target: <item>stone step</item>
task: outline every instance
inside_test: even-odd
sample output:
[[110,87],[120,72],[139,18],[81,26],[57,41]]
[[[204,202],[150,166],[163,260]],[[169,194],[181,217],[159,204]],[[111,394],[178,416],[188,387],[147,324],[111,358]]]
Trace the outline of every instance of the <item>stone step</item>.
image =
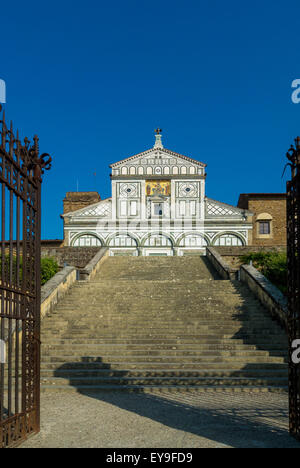
[[[272,355],[266,351],[225,351],[207,351],[201,350],[197,351],[171,350],[164,350],[166,352],[150,350],[152,351],[140,350],[142,351],[135,350],[129,351],[122,350],[122,359],[143,359],[148,360],[152,358],[156,360],[164,361],[166,359],[180,359],[191,358],[196,361],[199,359],[203,360],[207,358],[222,361],[223,359],[236,358],[242,359],[246,358],[254,362],[258,359],[268,358],[279,359],[287,359],[286,353],[281,353],[277,352]],[[65,350],[65,352],[58,352],[54,350],[46,351],[42,351],[42,359],[43,361],[50,357],[59,358],[66,356],[69,358],[80,358],[87,353],[93,356],[101,357],[104,361],[109,362],[119,357],[120,356],[119,351],[104,352],[94,349],[90,349],[83,353],[73,350]]]
[[[166,284],[174,285],[175,284],[200,284],[207,288],[211,284],[216,286],[221,283],[226,288],[238,291],[248,291],[238,281],[232,282],[229,280],[216,280],[211,277],[205,277],[200,274],[199,275],[183,277],[175,276],[169,279],[166,275],[164,278],[156,278],[154,275],[146,280],[136,275],[134,282],[142,287],[146,285],[157,284],[162,287]],[[113,273],[112,277],[101,275],[96,276],[91,281],[83,282],[78,282],[71,288],[76,291],[83,289],[88,290],[107,285],[114,285],[115,283],[123,285],[123,287],[132,286],[133,278],[132,280],[132,275],[124,275],[119,277]]]
[[187,311],[186,306],[177,304],[178,308],[175,309],[169,306],[163,307],[159,301],[159,305],[145,308],[141,306],[137,307],[129,305],[118,305],[108,306],[106,311],[103,305],[95,307],[87,306],[80,308],[71,307],[71,308],[58,309],[44,320],[69,320],[73,318],[76,312],[76,317],[83,318],[94,318],[101,317],[105,319],[115,320],[119,320],[124,316],[133,320],[158,319],[170,320],[179,319],[187,319],[208,318],[213,319],[221,316],[228,320],[243,319],[252,318],[254,319],[267,320],[274,323],[270,316],[264,314],[263,312],[256,308],[252,310],[246,309],[241,310],[237,307],[232,306],[226,307],[222,304],[213,308],[211,304],[202,305],[197,303],[194,308],[190,307]]
[[[136,288],[136,296],[140,298],[144,297],[149,298],[151,295],[154,299],[161,297],[165,298],[168,291],[176,294],[180,289],[180,294],[172,297],[173,300],[178,300],[182,297],[195,298],[202,300],[208,300],[206,299],[216,300],[223,297],[228,300],[238,301],[249,300],[252,304],[260,302],[249,290],[242,289],[224,281],[210,281],[205,283],[200,281],[196,281],[192,280],[183,282],[179,281],[167,281],[163,282],[159,281],[147,282],[137,280],[119,281],[117,279],[98,283],[88,283],[85,287],[80,289],[73,288],[69,291],[75,299],[84,300],[87,298],[81,294],[83,292],[91,295],[94,303],[98,299],[107,300],[107,298],[113,296],[119,300],[125,291],[130,299],[134,299],[134,290],[131,285],[135,284]],[[64,302],[70,302],[70,293],[61,300]]]
[[75,377],[83,377],[85,376],[94,377],[153,377],[157,378],[164,377],[194,377],[192,378],[205,377],[213,378],[216,377],[240,377],[245,378],[249,377],[263,379],[261,378],[275,377],[288,378],[288,369],[254,369],[236,370],[216,369],[212,370],[206,369],[197,370],[187,369],[174,370],[162,369],[155,370],[143,369],[124,369],[120,370],[106,369],[87,369],[83,366],[82,368],[74,369],[69,369],[65,368],[61,369],[48,369],[42,370],[41,375],[43,377],[60,377],[64,378]]
[[[126,369],[138,371],[147,368],[148,371],[154,371],[156,372],[162,370],[177,371],[194,370],[198,371],[202,369],[209,370],[213,372],[221,367],[230,371],[260,371],[264,372],[271,371],[287,371],[288,367],[286,363],[269,363],[265,362],[261,363],[254,363],[246,364],[242,362],[203,362],[199,366],[199,363],[187,362],[183,360],[180,362],[154,362],[147,362],[146,367],[143,362],[127,362],[124,366],[124,362],[114,362],[113,367],[113,371]],[[73,369],[100,370],[105,369],[112,370],[111,363],[104,363],[100,358],[93,358],[83,357],[75,362],[68,361],[63,363],[55,360],[42,361],[41,366],[42,371],[45,370],[68,370]]]
[[[57,355],[67,354],[68,355],[82,355],[84,352],[100,354],[104,357],[118,355],[122,352],[122,355],[151,356],[151,355],[164,357],[166,355],[172,356],[173,355],[192,355],[196,356],[200,355],[205,356],[246,356],[252,357],[257,356],[270,356],[270,351],[246,348],[244,349],[228,349],[220,348],[206,349],[196,347],[194,348],[179,347],[155,348],[156,347],[140,348],[140,347],[131,349],[127,347],[112,348],[108,349],[98,345],[86,345],[68,346],[64,346],[43,346],[42,351],[42,356]],[[286,356],[287,352],[281,352],[277,350],[275,355]]]
[[[195,335],[188,333],[185,337],[183,333],[169,334],[170,339],[180,339],[184,340],[185,338],[190,339],[196,337],[197,340],[223,340],[238,339],[245,342],[258,343],[268,340],[269,343],[278,343],[282,342],[283,337],[279,334],[275,335],[270,334],[266,335],[255,333],[246,333],[245,331],[241,331],[232,333],[225,333],[221,332],[217,333],[211,329],[210,333],[207,332],[202,335]],[[137,337],[155,339],[164,339],[166,333],[158,333],[153,330],[149,330],[138,335],[129,331],[120,331],[112,336],[110,329],[107,333],[103,333],[88,331],[81,332],[80,330],[74,331],[63,331],[59,329],[57,330],[52,330],[51,334],[54,338],[57,337],[64,339],[75,339],[80,338],[88,341],[95,338],[96,335],[98,339],[114,340],[114,338],[123,339],[136,339]]]
[[[157,352],[170,350],[172,351],[176,350],[189,351],[202,351],[206,352],[211,351],[237,351],[235,352],[244,351],[258,351],[259,349],[256,345],[234,344],[235,343],[221,344],[209,344],[195,343],[189,344],[185,343],[171,344],[138,344],[122,344],[112,343],[108,344],[98,343],[58,343],[56,344],[52,342],[48,343],[43,342],[42,347],[42,351],[45,352],[53,351],[58,352],[68,350],[78,351],[94,349],[98,351],[102,350],[106,353],[112,351],[118,350],[118,352],[135,351],[151,351],[153,350]],[[274,346],[273,349],[268,348],[268,352],[283,351],[287,354],[286,350],[281,347]]]
[[100,276],[96,276],[90,281],[78,281],[71,289],[77,292],[83,289],[86,290],[97,289],[104,286],[118,284],[125,288],[131,286],[133,281],[144,289],[148,284],[151,288],[151,285],[156,284],[161,288],[165,285],[171,285],[181,284],[185,285],[192,284],[196,284],[200,285],[204,288],[208,288],[210,284],[213,284],[215,288],[218,284],[224,284],[224,289],[231,289],[238,292],[249,291],[239,282],[220,279],[217,280],[213,278],[204,276],[200,274],[191,275],[188,277],[174,277],[176,276],[168,277],[166,274],[164,278],[156,278],[154,274],[152,277],[143,278],[136,275],[128,274],[120,276],[114,273],[114,276],[110,277],[102,275]]
[[132,280],[136,279],[145,281],[149,280],[152,281],[154,277],[156,280],[175,279],[188,279],[192,276],[202,278],[213,279],[219,277],[212,268],[207,259],[195,258],[190,258],[188,263],[186,260],[180,259],[180,261],[163,261],[159,260],[153,261],[150,256],[144,262],[139,260],[139,257],[132,257],[133,260],[129,261],[124,261],[111,257],[103,263],[101,270],[96,276],[94,280],[96,281],[100,278],[102,279],[109,279],[116,278],[119,280],[124,277]]
[[180,280],[172,281],[166,280],[162,281],[151,280],[153,281],[134,280],[130,278],[120,281],[117,277],[115,279],[86,283],[83,288],[79,288],[73,287],[72,290],[74,297],[80,297],[80,292],[83,291],[92,293],[99,296],[105,290],[109,295],[112,291],[119,295],[121,291],[128,291],[131,296],[133,296],[132,284],[134,283],[138,288],[137,295],[143,295],[145,291],[151,291],[156,297],[161,291],[164,295],[167,290],[171,290],[176,291],[179,287],[182,291],[182,294],[187,295],[191,294],[194,295],[199,296],[203,293],[209,297],[211,297],[213,291],[218,295],[230,293],[240,296],[247,296],[255,301],[257,299],[252,296],[250,292],[230,282],[224,281],[204,281],[191,278],[184,281]]
[[271,344],[273,346],[273,350],[280,349],[287,350],[287,340],[283,338],[275,343],[271,340],[261,339],[261,341],[254,344],[250,340],[230,339],[209,339],[187,338],[185,337],[173,339],[165,338],[162,339],[133,337],[129,339],[113,337],[111,339],[103,338],[96,338],[87,340],[82,338],[56,338],[51,335],[49,336],[43,336],[42,343],[43,346],[50,345],[69,345],[73,344],[77,345],[94,344],[112,347],[125,346],[138,346],[142,345],[149,346],[181,346],[185,345],[198,346],[205,346],[214,348],[217,347],[238,346],[243,348],[248,346],[258,348],[266,346],[269,348]]
[[[241,296],[236,296],[231,293],[225,294],[223,293],[219,295],[215,292],[210,292],[210,295],[205,295],[202,290],[198,295],[192,294],[175,296],[176,291],[167,290],[165,295],[158,295],[150,294],[148,289],[144,294],[130,295],[125,291],[118,293],[99,291],[99,297],[92,291],[88,293],[92,296],[90,302],[81,294],[79,298],[65,299],[60,303],[57,310],[71,308],[77,305],[79,310],[82,305],[87,305],[94,310],[98,308],[109,307],[110,302],[112,306],[119,306],[125,308],[130,304],[130,310],[135,308],[138,309],[141,305],[145,304],[149,305],[149,310],[157,310],[151,305],[154,304],[156,308],[158,303],[163,303],[165,311],[172,311],[172,306],[177,305],[181,305],[188,300],[191,306],[186,312],[200,306],[215,304],[217,307],[222,306],[228,309],[231,305],[241,307],[241,310],[255,310],[264,311],[263,307],[258,301],[254,301]],[[126,294],[127,303],[124,303],[124,294]],[[172,293],[172,298],[169,297]]]
[[[86,296],[80,295],[73,295],[72,300],[71,300],[69,295],[61,302],[59,308],[76,304],[82,305],[82,304],[94,307],[102,305],[106,306],[109,305],[109,301],[112,297],[114,300],[113,304],[124,305],[123,299],[125,293],[127,300],[132,306],[145,302],[149,304],[155,302],[161,302],[165,305],[171,304],[174,305],[175,303],[179,304],[188,299],[196,307],[196,302],[203,305],[212,303],[219,304],[233,304],[251,308],[258,307],[262,309],[261,304],[256,300],[250,298],[245,298],[245,296],[231,292],[225,293],[223,292],[211,291],[207,293],[201,289],[197,294],[193,293],[180,293],[180,296],[176,295],[176,290],[171,290],[170,288],[166,288],[165,294],[157,294],[157,287],[151,292],[148,287],[143,293],[140,292],[135,295],[131,292],[124,290],[119,290],[114,292],[110,287],[107,292],[102,290],[95,292],[91,291],[84,294],[91,294],[91,301],[87,300]],[[177,287],[177,293],[181,288]],[[173,296],[170,298],[170,293]],[[72,303],[74,297],[74,304]],[[170,302],[167,301],[169,297]]]
[[[112,328],[116,336],[124,337],[124,335],[137,337],[141,336],[166,335],[169,329],[171,328],[166,325],[148,326],[149,327],[141,326],[118,327],[114,327],[104,324],[102,326],[98,325],[93,327],[89,325],[84,327],[80,325],[76,326],[77,325],[55,328],[57,327],[48,327],[43,330],[43,337],[55,332],[75,335],[82,332],[82,336],[89,336],[92,338],[96,336],[99,338],[112,334]],[[231,337],[238,333],[237,339],[242,335],[247,336],[267,336],[280,337],[281,335],[280,330],[265,328],[261,328],[258,326],[220,326],[206,325],[208,324],[200,326],[173,326],[172,328],[173,336],[191,335],[195,330],[200,335],[208,337],[212,335],[219,336],[231,334]]]
[[209,325],[221,328],[224,326],[243,326],[247,327],[256,326],[262,326],[279,331],[282,335],[282,331],[276,322],[263,317],[257,318],[253,317],[227,317],[220,314],[216,314],[212,317],[203,316],[185,317],[187,318],[177,316],[162,318],[153,316],[142,318],[144,317],[132,316],[130,318],[124,313],[120,312],[121,317],[117,319],[99,314],[81,316],[75,312],[69,317],[60,316],[54,317],[50,320],[45,320],[42,330],[46,330],[50,327],[73,326],[96,326],[100,327],[104,325],[128,328],[133,326],[138,327],[144,326],[147,327],[175,326],[179,327],[190,326],[198,326]]
[[192,386],[214,386],[218,385],[243,386],[287,386],[287,379],[278,377],[266,379],[233,377],[226,378],[224,377],[217,377],[213,378],[201,377],[196,378],[190,377],[157,377],[159,378],[147,377],[140,378],[132,377],[127,377],[123,378],[119,377],[105,377],[101,378],[97,377],[79,377],[81,378],[71,377],[66,379],[58,377],[41,378],[41,385],[62,385],[78,387],[82,385],[96,386],[103,385],[124,385],[128,386],[133,385],[165,385],[170,386],[174,385],[181,386],[187,385]]
[[227,325],[249,325],[253,324],[259,326],[263,325],[272,327],[282,332],[279,326],[277,328],[277,323],[268,318],[251,316],[251,315],[243,317],[228,316],[224,316],[220,313],[213,314],[215,316],[200,314],[186,317],[176,316],[171,317],[149,316],[142,317],[137,315],[135,316],[129,316],[125,313],[120,312],[120,317],[118,318],[110,316],[106,316],[101,313],[89,315],[90,314],[81,315],[77,314],[76,311],[69,315],[65,314],[61,315],[52,315],[51,320],[47,319],[44,322],[42,330],[52,326],[79,325],[85,326],[91,324],[91,320],[96,324],[103,324],[120,326],[135,325],[143,326],[164,325],[177,325],[184,326],[185,324],[192,325],[216,325],[216,322],[222,320],[222,324],[217,325],[220,327],[223,323]]
[[[138,288],[136,298],[150,298],[157,299],[167,297],[168,292],[175,292],[181,290],[181,296],[173,297],[172,300],[178,299],[181,297],[196,298],[202,300],[217,300],[217,298],[223,298],[234,300],[241,301],[245,298],[245,294],[231,286],[227,285],[222,282],[212,282],[205,284],[199,282],[191,281],[183,283],[179,282],[146,282],[134,281]],[[134,292],[132,288],[133,281],[123,282],[114,281],[96,284],[89,288],[85,288],[84,292],[93,295],[93,302],[95,303],[96,299],[105,299],[112,296],[119,300],[124,292],[128,293],[130,299],[134,298]],[[87,299],[82,296],[83,289],[77,290],[72,289],[72,297],[81,301]],[[249,294],[248,298],[252,303],[259,302],[258,300]],[[66,303],[70,302],[69,294],[63,301]],[[103,298],[103,293],[108,296]]]
[[[76,387],[83,385],[97,386],[102,385],[176,385],[210,386],[213,385],[262,386],[287,386],[287,375],[269,376],[250,376],[243,375],[235,376],[226,374],[218,376],[216,375],[196,376],[185,374],[175,376],[175,375],[162,374],[152,375],[143,375],[142,373],[134,375],[131,374],[127,375],[124,373],[119,375],[115,374],[111,375],[105,374],[84,374],[78,375],[70,372],[69,374],[65,372],[64,375],[60,372],[54,372],[53,375],[41,373],[41,385],[52,385],[70,385]],[[14,375],[10,382],[14,385],[15,377]],[[8,386],[8,379],[5,379],[4,384]]]
[[225,318],[234,318],[237,316],[243,319],[249,317],[265,319],[273,321],[270,316],[266,315],[263,310],[256,306],[252,308],[243,306],[243,307],[238,304],[231,304],[227,305],[218,301],[218,304],[201,303],[198,301],[194,304],[189,301],[189,309],[186,308],[186,303],[177,303],[173,305],[169,303],[163,304],[163,301],[157,301],[157,306],[152,302],[151,307],[145,303],[137,304],[139,303],[131,304],[128,300],[127,304],[96,304],[95,306],[84,304],[80,306],[76,303],[69,305],[63,305],[50,316],[45,319],[50,321],[52,317],[63,319],[65,315],[68,319],[73,317],[75,312],[78,317],[88,317],[101,316],[105,318],[118,319],[124,315],[128,317],[141,319],[150,318],[159,318],[163,312],[166,320],[171,320],[175,318],[189,318],[208,317],[213,318],[221,314]]
[[[227,326],[221,327],[205,324],[201,326],[173,326],[172,330],[174,334],[181,335],[185,332],[189,334],[196,329],[200,333],[207,336],[213,334],[217,336],[237,333],[242,333],[245,335],[250,335],[261,336],[266,335],[275,337],[277,336],[281,336],[280,331],[275,330],[271,330],[268,328],[261,328],[258,326]],[[55,328],[49,327],[44,330],[43,336],[56,331],[74,334],[82,333],[83,336],[92,335],[99,337],[105,336],[111,332],[111,326],[104,324],[101,326],[94,327],[90,326],[83,327],[80,325],[76,326],[76,325],[64,328]],[[113,327],[117,337],[125,334],[139,336],[140,332],[144,334],[157,335],[165,334],[171,328],[166,325],[160,325],[156,326],[135,326],[119,328]]]
[[[173,306],[168,300],[164,305],[163,301],[157,301],[157,305],[151,300],[151,305],[145,309],[143,300],[140,305],[138,302],[132,303],[128,301],[125,305],[124,301],[119,303],[115,302],[111,304],[103,302],[98,302],[94,304],[88,304],[80,305],[75,301],[69,304],[62,304],[52,312],[50,318],[64,314],[71,315],[74,311],[83,316],[86,314],[92,315],[96,314],[115,318],[120,317],[120,313],[126,313],[133,316],[138,315],[138,317],[145,317],[149,316],[159,317],[162,310],[167,317],[172,318],[177,316],[180,317],[196,317],[200,314],[213,317],[217,314],[221,313],[226,317],[238,315],[242,317],[253,316],[271,318],[261,307],[256,305],[252,306],[248,305],[246,306],[238,303],[234,304],[226,304],[220,301],[213,303],[207,301],[201,302],[197,300],[194,302],[189,300],[189,309],[186,308],[186,304],[177,302],[178,309],[174,310]],[[210,308],[214,305],[214,309]]]
[[68,320],[46,321],[41,331],[46,331],[53,328],[57,329],[59,327],[80,327],[85,328],[94,326],[99,328],[105,326],[123,328],[141,327],[150,328],[156,327],[154,328],[174,327],[178,328],[191,327],[196,327],[200,328],[206,326],[214,327],[220,329],[233,326],[237,327],[254,328],[261,327],[273,330],[282,334],[281,329],[276,324],[270,321],[261,319],[261,320],[250,319],[240,320],[228,319],[216,316],[214,318],[205,318],[189,319],[185,320],[174,317],[174,319],[165,321],[160,319],[139,320],[127,320],[125,315],[119,320],[110,320],[105,318],[95,316],[89,320],[88,318],[73,317],[73,319]]
[[[88,326],[102,329],[103,326],[115,326],[119,328],[139,328],[143,327],[152,328],[164,328],[168,327],[186,329],[197,327],[201,328],[206,326],[218,329],[233,327],[239,328],[243,327],[249,329],[264,327],[267,329],[272,325],[270,322],[263,320],[259,321],[251,320],[244,321],[236,320],[225,320],[221,322],[221,317],[217,317],[213,320],[188,320],[185,322],[182,320],[170,320],[164,321],[157,320],[141,321],[137,320],[127,321],[125,316],[118,321],[113,321],[105,320],[99,317],[95,316],[91,320],[86,319],[82,320],[74,317],[73,320],[68,321],[58,320],[54,322],[44,322],[43,331],[53,328],[62,327],[70,327],[75,328],[82,327],[83,329]],[[270,330],[282,334],[282,330],[274,324]]]
[[102,393],[104,391],[112,392],[114,391],[137,392],[145,394],[152,393],[156,395],[160,391],[164,393],[167,391],[176,393],[182,392],[187,393],[230,393],[234,394],[241,393],[253,394],[262,393],[287,393],[288,389],[287,386],[252,386],[191,386],[188,385],[184,386],[173,385],[175,386],[165,385],[135,385],[103,385],[95,386],[83,385],[76,387],[60,385],[50,386],[52,385],[44,385],[40,388],[42,393],[55,392],[80,393],[89,395],[92,394]]
[[[252,357],[246,354],[244,357],[238,355],[234,356],[207,355],[203,356],[183,355],[164,355],[163,357],[150,355],[130,355],[126,356],[122,355],[109,355],[109,362],[110,364],[126,362],[131,363],[135,362],[154,363],[162,362],[167,363],[197,363],[200,365],[210,362],[227,363],[234,362],[246,365],[256,363],[285,363],[286,361],[283,357],[269,356],[254,356]],[[83,357],[86,359],[99,359],[103,360],[103,356],[99,357],[97,353],[90,353],[84,356],[68,355],[43,355],[42,363],[53,362],[69,363],[72,362],[81,362]]]
[[116,389],[149,392],[162,390],[175,391],[285,391],[287,387],[287,341],[283,332],[249,290],[238,282],[221,281],[205,258],[144,258],[109,257],[103,264],[100,271],[91,282],[77,283],[52,314],[43,321],[41,370],[43,391],[58,389],[84,392]]

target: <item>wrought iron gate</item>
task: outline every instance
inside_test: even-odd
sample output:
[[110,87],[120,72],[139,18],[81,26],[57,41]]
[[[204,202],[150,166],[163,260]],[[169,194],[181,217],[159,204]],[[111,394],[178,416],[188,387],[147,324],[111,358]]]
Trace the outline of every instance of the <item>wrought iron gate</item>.
[[39,156],[38,138],[35,136],[32,144],[26,137],[23,143],[19,140],[18,133],[14,135],[12,125],[6,126],[4,111],[2,118],[0,113],[0,193],[1,215],[0,276],[0,342],[1,346],[0,373],[0,448],[10,447],[18,444],[31,434],[39,431],[40,419],[39,409],[40,387],[40,266],[41,176],[43,172],[51,168],[51,157],[45,154]]
[[300,138],[295,139],[295,146],[292,146],[287,154],[292,170],[292,180],[287,183],[287,237],[288,259],[288,324],[289,346],[289,389],[290,411],[290,433],[300,440],[300,365],[293,361],[292,355],[295,350],[295,340],[300,340]]

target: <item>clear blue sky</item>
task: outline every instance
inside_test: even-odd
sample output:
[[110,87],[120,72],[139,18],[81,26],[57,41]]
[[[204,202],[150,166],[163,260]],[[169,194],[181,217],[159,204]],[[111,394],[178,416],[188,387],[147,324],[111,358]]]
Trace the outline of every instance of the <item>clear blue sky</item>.
[[281,178],[286,152],[294,137],[300,134],[300,104],[296,105],[291,102],[291,82],[300,77],[300,1],[261,0],[241,1],[202,0],[194,1],[162,0],[158,2],[128,0],[104,1],[25,1],[4,2],[1,6],[1,57],[0,76],[7,84],[7,114],[25,137],[38,133],[42,150],[53,155],[52,171],[45,174],[43,186],[43,238],[62,238],[62,200],[66,192],[76,190],[77,178],[80,190],[97,190],[103,198],[110,196],[109,164],[154,146],[154,130],[158,125],[164,129],[164,143],[167,148],[208,163],[207,196],[235,205],[241,192],[284,192],[286,178]]

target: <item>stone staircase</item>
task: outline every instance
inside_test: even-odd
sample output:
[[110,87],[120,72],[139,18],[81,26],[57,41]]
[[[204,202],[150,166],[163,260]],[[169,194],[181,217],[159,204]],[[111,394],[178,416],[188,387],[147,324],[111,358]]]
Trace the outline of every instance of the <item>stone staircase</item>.
[[104,261],[100,271],[93,281],[77,283],[52,314],[43,321],[41,377],[43,390],[60,389],[90,392],[108,389],[121,389],[147,391],[154,389],[237,391],[285,391],[287,387],[287,340],[283,331],[272,319],[248,289],[240,283],[220,280],[212,269],[205,257],[109,257]]

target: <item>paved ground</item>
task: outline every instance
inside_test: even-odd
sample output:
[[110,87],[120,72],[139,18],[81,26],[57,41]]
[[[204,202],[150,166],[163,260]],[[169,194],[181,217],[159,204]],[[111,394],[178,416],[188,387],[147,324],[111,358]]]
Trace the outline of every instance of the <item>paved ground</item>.
[[224,393],[170,393],[166,391],[155,394],[143,394],[120,392],[105,392],[96,395],[90,394],[83,395],[78,393],[50,393],[42,395],[42,429],[40,434],[27,441],[22,447],[27,448],[167,448],[220,448],[231,447],[254,448],[300,448],[299,444],[288,435],[288,403],[286,394]]

